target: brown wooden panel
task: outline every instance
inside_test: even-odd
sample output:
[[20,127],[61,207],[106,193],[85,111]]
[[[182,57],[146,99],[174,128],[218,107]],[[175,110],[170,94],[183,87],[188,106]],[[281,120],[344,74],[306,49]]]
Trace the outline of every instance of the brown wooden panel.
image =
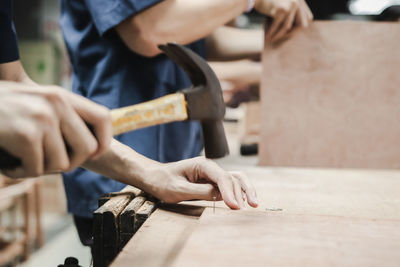
[[188,236],[191,232],[203,210],[204,209],[195,206],[183,205],[166,205],[157,209],[154,213],[144,224],[127,244],[116,259],[111,266],[136,266],[155,267],[168,266],[175,258]]
[[310,266],[399,266],[400,260],[400,231],[398,231],[400,221],[392,220],[374,220],[350,218],[335,216],[295,215],[276,213],[220,210],[214,214],[211,209],[206,209],[200,219],[199,224],[187,241],[181,252],[172,266],[177,267],[196,267],[213,266],[217,267],[270,266]]
[[141,190],[131,186],[127,186],[120,192],[111,193],[106,197],[104,198],[105,200],[103,205],[94,212],[94,217],[93,234],[94,238],[93,251],[93,263],[95,267],[108,266],[119,252],[120,246],[119,216],[121,213],[134,197],[142,193]]
[[315,22],[310,28],[298,32],[290,39],[274,47],[267,45],[263,53],[263,71],[261,97],[262,101],[260,165],[279,166],[323,167],[376,168],[400,168],[400,162],[400,53],[399,49],[400,37],[400,23],[335,21]]
[[120,234],[119,243],[119,250],[121,250],[126,244],[134,234],[137,231],[138,227],[136,226],[135,228],[136,214],[137,212],[146,200],[147,199],[143,196],[138,196],[132,200],[125,208],[121,213],[119,217],[119,236]]
[[[367,260],[374,262],[378,259],[382,259],[382,266],[390,265],[395,257],[391,254],[397,253],[398,249],[392,238],[392,232],[396,223],[398,229],[400,225],[400,171],[345,170],[278,168],[252,167],[236,165],[223,166],[227,169],[244,170],[257,189],[259,204],[256,214],[272,218],[268,223],[268,227],[281,230],[281,224],[286,228],[291,228],[296,235],[304,229],[313,229],[307,226],[308,220],[316,228],[314,244],[326,245],[330,243],[324,240],[324,230],[328,233],[327,238],[334,243],[343,238],[345,246],[350,247],[353,228],[362,227],[353,234],[355,246],[364,241],[372,241],[376,237],[379,242],[369,248],[363,245],[355,250],[363,255],[368,253]],[[140,266],[144,267],[171,266],[190,235],[197,226],[197,219],[203,206],[212,207],[212,202],[192,201],[184,204],[192,204],[191,209],[168,209],[164,206],[153,214],[127,244],[112,266]],[[236,227],[237,240],[229,240],[234,244],[246,241],[246,232],[241,229],[252,227],[251,223]],[[316,262],[320,258],[324,260],[332,256],[325,254],[313,254],[311,250],[306,256],[310,256],[310,261]],[[291,257],[295,251],[302,251],[303,247],[289,246],[283,248],[287,257]],[[208,254],[206,267],[212,265],[214,261],[214,257],[218,257],[219,249]],[[225,214],[228,208],[221,202],[217,202],[216,215]],[[383,257],[387,254],[382,252],[384,238],[391,244],[388,250],[388,265]],[[202,245],[207,246],[219,236],[207,235],[207,240]],[[355,254],[346,254],[344,265],[354,256],[356,263],[358,260]],[[247,251],[235,252],[241,257],[246,257]],[[298,237],[305,239],[313,234],[308,231],[305,235]],[[224,231],[225,227],[216,225],[219,231]],[[331,250],[332,255],[336,255],[337,251]],[[337,234],[337,239],[333,238],[333,233]],[[200,205],[197,209],[192,205]],[[396,232],[393,237],[398,237]],[[391,250],[396,246],[396,251]],[[288,233],[283,232],[287,237]],[[180,207],[186,205],[176,205]],[[236,220],[241,218],[231,218]]]

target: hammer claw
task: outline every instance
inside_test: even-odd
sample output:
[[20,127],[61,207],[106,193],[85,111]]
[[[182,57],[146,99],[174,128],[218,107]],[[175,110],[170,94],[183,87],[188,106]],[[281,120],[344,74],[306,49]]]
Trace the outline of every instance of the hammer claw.
[[198,120],[202,123],[204,144],[207,158],[218,158],[227,155],[229,151],[222,123],[225,112],[225,106],[222,94],[222,90],[219,81],[214,72],[204,59],[186,47],[171,42],[166,45],[160,45],[159,48],[166,53],[166,55],[183,69],[189,77],[193,85],[191,88],[185,89],[183,91],[187,105],[188,118],[194,120]]
[[204,74],[203,74],[205,69],[209,68],[208,64],[204,69],[204,60],[198,55],[189,49],[183,46],[178,45],[173,43],[169,43],[166,45],[160,45],[159,48],[172,60],[181,67],[190,78],[192,82],[193,86],[202,85],[200,84],[205,84],[206,80]]

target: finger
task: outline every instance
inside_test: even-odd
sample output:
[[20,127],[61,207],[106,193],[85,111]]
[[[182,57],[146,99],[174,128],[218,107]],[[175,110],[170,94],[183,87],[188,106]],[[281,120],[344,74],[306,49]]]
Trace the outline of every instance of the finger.
[[210,184],[198,184],[187,182],[187,185],[183,186],[185,190],[179,195],[182,195],[184,199],[182,200],[202,200],[213,201],[215,196],[215,200],[222,200],[222,198],[218,188]]
[[58,126],[51,129],[45,133],[44,144],[44,151],[45,171],[46,173],[53,172],[59,172],[67,170],[69,167],[69,160],[68,155],[62,135],[59,126]]
[[305,9],[303,4],[298,10],[297,15],[298,13],[299,20],[296,22],[299,22],[299,26],[304,28],[308,27],[309,21],[308,16]]
[[290,11],[290,12],[285,21],[283,25],[271,40],[271,42],[275,42],[281,39],[286,36],[289,31],[293,28],[294,21],[296,13],[296,9],[297,10],[295,6],[293,6]]
[[309,7],[305,1],[303,1],[303,5],[306,12],[307,16],[308,17],[310,21],[312,21],[314,16],[313,15],[313,14]]
[[285,13],[281,11],[279,13],[278,11],[276,17],[274,17],[272,24],[267,34],[267,40],[272,40],[278,30],[282,25],[283,22],[285,18]]
[[[233,190],[233,183],[231,175],[218,166],[217,164],[209,160],[202,158],[197,158],[187,161],[187,164],[193,165],[193,161],[196,166],[194,169],[197,173],[195,175],[202,179],[205,179],[217,184],[218,188],[225,203],[229,207],[233,209],[238,209],[239,207],[234,195]],[[188,169],[192,169],[194,168],[186,168]]]
[[246,195],[244,191],[242,189],[241,194],[242,192],[242,197],[243,201],[246,201]]
[[218,187],[221,193],[223,199],[226,205],[232,209],[239,209],[240,207],[238,203],[234,194],[234,188],[233,181],[228,177],[224,177],[219,179],[218,183]]
[[42,142],[41,138],[36,140],[29,140],[27,143],[25,139],[20,143],[23,150],[19,153],[14,154],[21,159],[22,166],[12,170],[3,170],[3,173],[7,176],[11,178],[18,178],[35,177],[39,176],[43,174],[44,165],[43,160],[43,153]]
[[238,204],[240,209],[244,209],[245,207],[243,200],[242,191],[241,185],[237,179],[234,179],[233,182],[234,188],[234,192],[236,199],[236,200]]
[[86,125],[78,115],[72,109],[67,111],[65,116],[62,118],[60,127],[66,142],[71,150],[70,155],[70,170],[78,166],[79,166],[91,157],[97,150],[97,146],[98,144],[96,139]]
[[98,148],[96,152],[92,157],[96,158],[100,155],[107,150],[111,142],[112,136],[112,127],[110,114],[109,110],[105,107],[92,102],[85,98],[78,95],[72,95],[68,97],[73,98],[72,105],[75,110],[84,121],[91,126],[96,137],[98,141]]
[[258,201],[256,191],[253,185],[247,176],[247,175],[241,172],[229,172],[240,182],[241,186],[241,187],[245,193],[247,198],[248,204],[253,207],[257,207],[258,205]]
[[298,10],[297,6],[293,5],[291,9],[290,13],[286,21],[285,20],[285,25],[284,25],[288,33],[294,26],[294,22],[297,10]]
[[302,27],[302,16],[301,9],[298,9],[296,13],[295,19],[295,23],[297,27]]

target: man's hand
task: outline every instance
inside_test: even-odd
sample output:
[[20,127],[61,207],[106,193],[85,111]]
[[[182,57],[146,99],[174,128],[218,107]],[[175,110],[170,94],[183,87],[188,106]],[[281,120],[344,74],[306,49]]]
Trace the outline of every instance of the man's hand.
[[304,0],[257,0],[255,4],[255,9],[259,12],[263,14],[267,15],[273,18],[273,21],[268,31],[267,36],[267,40],[271,42],[275,42],[284,39],[298,27],[308,27],[313,18],[312,13]]
[[199,200],[207,200],[212,201],[214,197],[218,200],[224,200],[227,206],[233,209],[244,209],[246,200],[251,207],[258,207],[256,192],[253,186],[246,175],[240,172],[227,172],[222,169],[215,163],[202,157],[195,158],[157,166],[146,175],[147,179],[145,188],[143,189],[163,201],[169,203],[177,203],[181,201],[198,199]]
[[70,170],[80,165],[88,159],[97,157],[107,149],[110,143],[112,135],[111,120],[107,109],[86,99],[55,86],[41,86],[12,82],[0,82],[0,147],[22,160],[22,166],[14,170],[3,170],[4,174],[12,178],[35,177],[46,173]]

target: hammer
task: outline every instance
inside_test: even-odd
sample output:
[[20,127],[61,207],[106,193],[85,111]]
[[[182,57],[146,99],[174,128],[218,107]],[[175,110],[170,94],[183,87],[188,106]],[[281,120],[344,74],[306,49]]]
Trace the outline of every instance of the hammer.
[[[177,121],[190,120],[196,120],[201,122],[205,152],[207,158],[220,158],[230,153],[229,150],[222,122],[225,112],[225,105],[223,100],[221,87],[217,77],[206,61],[191,50],[181,45],[173,43],[159,46],[160,50],[164,51],[166,55],[183,69],[189,77],[192,83],[191,87],[175,93],[143,103],[111,110],[111,115],[113,135],[117,135],[130,131],[160,124]],[[0,148],[0,169],[12,169],[21,165],[21,161],[4,150]]]

